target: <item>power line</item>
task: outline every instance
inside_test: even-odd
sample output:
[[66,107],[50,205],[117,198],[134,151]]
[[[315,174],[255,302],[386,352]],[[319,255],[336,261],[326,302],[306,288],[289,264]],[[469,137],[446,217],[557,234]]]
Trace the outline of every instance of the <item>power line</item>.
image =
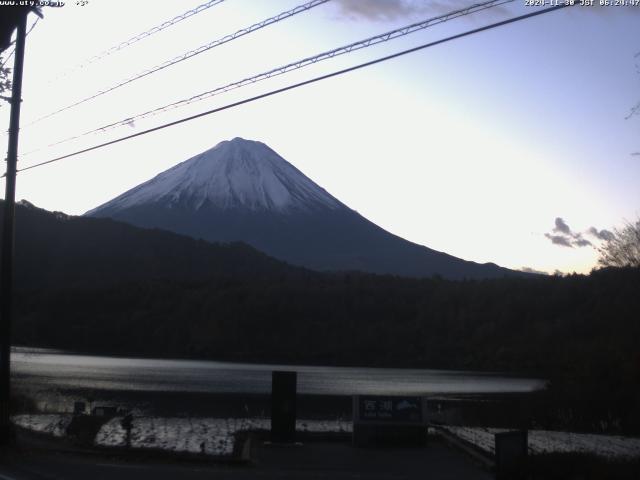
[[561,5],[539,10],[488,25],[424,44],[347,68],[287,86],[203,112],[123,137],[106,142],[68,154],[34,164],[18,170],[20,172],[32,169],[102,148],[186,122],[236,107],[292,90],[324,80],[335,77],[371,66],[412,53],[447,42],[506,25],[568,7],[573,5],[567,3]]
[[96,133],[104,132],[117,127],[131,124],[136,121],[170,110],[225,93],[232,90],[293,71],[318,62],[365,48],[413,33],[441,23],[488,9],[497,7],[504,4],[513,2],[515,0],[493,0],[477,4],[445,14],[390,31],[309,57],[276,68],[205,92],[134,116],[84,132],[80,134],[49,144],[45,147],[28,152],[27,154],[34,153],[48,147],[52,147]]
[[136,35],[93,56],[58,76],[52,83],[58,81],[72,73],[115,53],[136,43],[146,38],[210,8],[226,0],[211,0],[185,12],[175,17]]
[[489,8],[493,8],[506,3],[510,3],[515,0],[493,0],[474,5],[439,16],[435,17],[381,34],[310,57],[237,81],[164,106],[156,108],[112,124],[105,125],[95,130],[101,132],[116,127],[129,124],[133,121],[141,120],[165,111],[184,106],[251,84],[293,71],[315,63],[357,50],[365,48],[397,38],[419,31],[450,20],[475,13]]
[[28,127],[41,121],[85,103],[133,82],[171,66],[186,60],[218,46],[219,46],[263,28],[328,2],[330,0],[313,0],[311,1],[279,14],[220,38],[173,58],[133,76],[121,81],[114,85],[57,110],[39,118],[27,125]]

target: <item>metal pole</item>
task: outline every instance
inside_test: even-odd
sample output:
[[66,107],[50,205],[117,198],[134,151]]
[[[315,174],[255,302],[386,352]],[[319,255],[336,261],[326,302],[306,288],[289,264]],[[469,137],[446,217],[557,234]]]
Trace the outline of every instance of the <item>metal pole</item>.
[[12,441],[9,406],[10,398],[10,361],[11,339],[13,287],[14,230],[15,220],[15,193],[21,96],[26,31],[27,11],[18,22],[13,76],[6,179],[6,189],[4,207],[1,260],[0,289],[0,444],[6,444]]

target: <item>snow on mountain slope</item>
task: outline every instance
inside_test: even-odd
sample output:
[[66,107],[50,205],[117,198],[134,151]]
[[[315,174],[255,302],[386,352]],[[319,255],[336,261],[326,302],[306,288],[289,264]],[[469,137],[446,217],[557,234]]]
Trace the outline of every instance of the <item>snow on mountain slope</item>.
[[347,208],[340,202],[308,178],[266,145],[260,142],[235,138],[230,141],[223,141],[213,148],[181,163],[99,207],[86,213],[90,216],[98,211],[112,211],[123,210],[137,205],[154,204],[177,205],[197,210],[204,206],[225,209],[241,208],[253,211],[271,211],[278,212],[314,210],[320,208]]

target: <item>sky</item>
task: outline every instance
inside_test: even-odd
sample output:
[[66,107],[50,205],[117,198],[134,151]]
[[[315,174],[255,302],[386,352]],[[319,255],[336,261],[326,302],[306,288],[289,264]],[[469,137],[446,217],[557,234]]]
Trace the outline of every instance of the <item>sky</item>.
[[[640,216],[640,115],[629,116],[640,95],[640,7],[590,7],[576,6],[448,42],[393,60],[18,174],[17,196],[45,209],[80,215],[170,167],[226,140],[238,136],[263,142],[344,203],[383,228],[410,241],[469,260],[494,263],[514,269],[587,273],[597,264],[597,248],[610,231]],[[35,120],[193,49],[306,2],[301,0],[226,0],[117,52],[88,64],[86,59],[201,4],[206,0],[154,1],[88,0],[66,2],[62,8],[47,8],[28,36],[25,60],[19,168],[288,85],[534,10],[521,0],[443,23],[382,44],[360,50],[101,133],[93,134],[51,147],[46,145],[334,48],[476,3],[472,0],[334,0],[234,40],[44,120]],[[9,109],[6,103],[0,107],[0,130],[7,130]]]

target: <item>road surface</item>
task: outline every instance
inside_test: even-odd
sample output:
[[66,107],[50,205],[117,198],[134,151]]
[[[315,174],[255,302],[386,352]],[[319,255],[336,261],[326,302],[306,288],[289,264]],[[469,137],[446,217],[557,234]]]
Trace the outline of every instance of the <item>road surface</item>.
[[139,460],[115,458],[97,454],[59,453],[52,451],[5,451],[0,457],[0,480],[142,480],[146,479],[167,480],[231,479],[235,480],[264,479],[351,479],[364,478],[378,480],[421,479],[440,480],[493,480],[493,475],[483,470],[465,455],[438,442],[431,442],[426,448],[388,449],[358,449],[345,442],[316,442],[290,447],[270,447],[256,440],[251,447],[251,462],[237,465],[165,459]]

